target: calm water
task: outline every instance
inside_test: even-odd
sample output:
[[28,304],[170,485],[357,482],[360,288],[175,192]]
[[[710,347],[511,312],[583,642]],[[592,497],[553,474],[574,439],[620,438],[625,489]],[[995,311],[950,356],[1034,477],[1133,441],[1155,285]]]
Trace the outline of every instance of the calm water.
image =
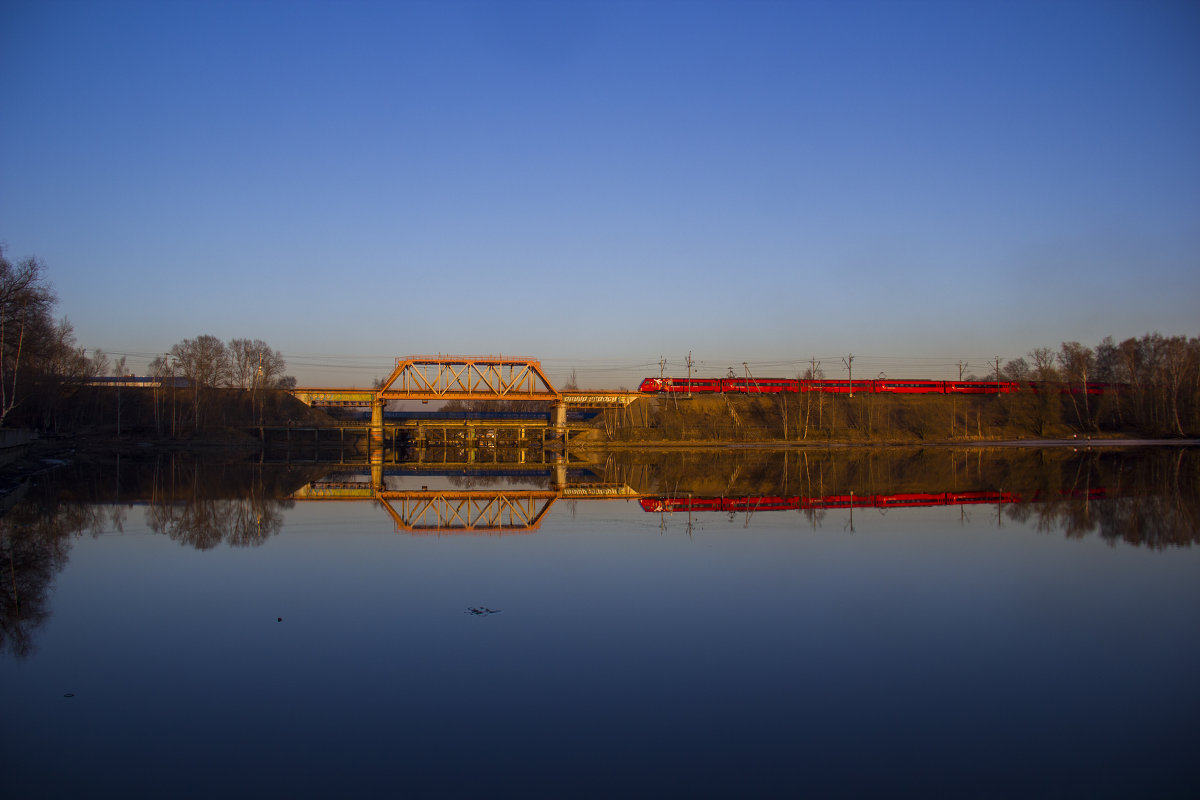
[[[2,784],[5,796],[732,796],[955,796],[1184,797],[1200,790],[1200,514],[1200,452],[1172,450],[1136,453],[812,453],[638,454],[556,471],[537,466],[390,465],[373,475],[365,466],[207,464],[160,459],[67,469],[41,479],[3,518]],[[630,499],[569,499],[604,492]]]

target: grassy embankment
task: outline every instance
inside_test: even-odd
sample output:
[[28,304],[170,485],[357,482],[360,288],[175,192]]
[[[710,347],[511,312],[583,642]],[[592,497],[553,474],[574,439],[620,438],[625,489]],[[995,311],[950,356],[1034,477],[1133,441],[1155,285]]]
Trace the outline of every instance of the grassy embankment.
[[588,441],[619,445],[748,442],[803,444],[855,443],[897,444],[1061,438],[1142,434],[1120,427],[1111,398],[1093,398],[1086,415],[1069,396],[1007,395],[894,395],[862,394],[854,396],[812,393],[758,396],[724,395],[665,396],[637,401],[628,409],[606,411],[597,419]]

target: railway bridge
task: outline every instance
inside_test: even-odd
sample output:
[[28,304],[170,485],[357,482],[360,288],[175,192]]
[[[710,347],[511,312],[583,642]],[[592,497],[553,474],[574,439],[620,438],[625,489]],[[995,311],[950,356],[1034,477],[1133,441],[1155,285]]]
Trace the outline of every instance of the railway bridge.
[[550,403],[551,412],[550,426],[561,439],[567,435],[567,410],[571,408],[621,408],[646,395],[636,392],[618,392],[559,390],[554,387],[536,359],[523,357],[438,355],[398,358],[394,369],[378,388],[303,387],[290,390],[291,394],[309,406],[318,407],[354,406],[371,408],[371,442],[382,447],[384,426],[383,410],[390,400],[447,401],[451,400],[496,401],[526,400]]
[[[473,463],[457,464],[455,469],[437,470],[439,465],[413,462],[387,465],[372,462],[364,469],[347,469],[321,480],[307,484],[291,494],[291,499],[303,501],[375,501],[394,522],[396,530],[419,534],[488,533],[526,533],[536,531],[554,503],[559,500],[639,500],[643,495],[625,483],[587,479],[586,472],[593,471],[596,465],[568,463],[568,456],[559,454],[552,463],[531,464],[484,465]],[[515,485],[499,488],[420,487],[392,488],[388,477],[411,483],[413,478],[434,478],[467,474],[546,483],[540,488],[522,488]]]

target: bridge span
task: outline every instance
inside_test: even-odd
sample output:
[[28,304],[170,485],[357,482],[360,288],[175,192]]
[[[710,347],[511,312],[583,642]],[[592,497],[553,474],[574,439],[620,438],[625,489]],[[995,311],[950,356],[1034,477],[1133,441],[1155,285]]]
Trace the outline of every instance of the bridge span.
[[554,387],[536,359],[523,357],[438,355],[398,358],[394,369],[378,388],[302,387],[289,390],[292,395],[309,406],[320,407],[356,406],[371,408],[371,435],[382,445],[384,425],[383,410],[387,402],[394,400],[448,401],[452,400],[511,401],[534,401],[550,403],[552,427],[562,436],[567,430],[566,413],[569,408],[622,408],[647,395],[638,392],[559,390]]

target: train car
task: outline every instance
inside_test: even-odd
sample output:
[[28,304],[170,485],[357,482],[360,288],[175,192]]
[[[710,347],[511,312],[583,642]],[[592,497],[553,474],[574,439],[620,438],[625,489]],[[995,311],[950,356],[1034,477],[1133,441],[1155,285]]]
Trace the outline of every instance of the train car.
[[897,380],[879,379],[874,382],[874,392],[878,393],[901,394],[924,394],[935,393],[940,394],[945,392],[945,382],[930,380]]
[[873,393],[874,381],[868,380],[799,380],[799,388],[801,392],[810,391],[829,393]]
[[901,494],[875,495],[874,500],[875,507],[882,508],[941,506],[947,504],[947,495],[943,493],[899,493]]
[[947,504],[955,505],[970,504],[1007,504],[1020,502],[1020,496],[1012,492],[990,491],[968,491],[966,492],[955,492],[947,493]]
[[722,391],[728,393],[745,393],[749,394],[768,393],[794,393],[799,391],[798,380],[770,378],[766,379],[726,378],[721,380]]
[[[1039,381],[944,381],[907,379],[849,380],[825,380],[765,378],[664,378],[645,378],[639,385],[638,390],[644,393],[711,393],[766,394],[804,392],[816,392],[842,394],[1003,394],[1027,391],[1035,393],[1046,390],[1047,383]],[[1050,391],[1062,394],[1086,394],[1095,395],[1128,392],[1128,384],[1093,382],[1081,383],[1056,382],[1050,384]]]
[[721,387],[722,379],[691,378],[645,378],[639,386],[639,392],[650,393],[664,392],[671,393],[719,393],[723,391]]
[[993,394],[1008,393],[1019,391],[1020,386],[1018,382],[1012,381],[946,381],[945,386],[946,393],[967,394]]

